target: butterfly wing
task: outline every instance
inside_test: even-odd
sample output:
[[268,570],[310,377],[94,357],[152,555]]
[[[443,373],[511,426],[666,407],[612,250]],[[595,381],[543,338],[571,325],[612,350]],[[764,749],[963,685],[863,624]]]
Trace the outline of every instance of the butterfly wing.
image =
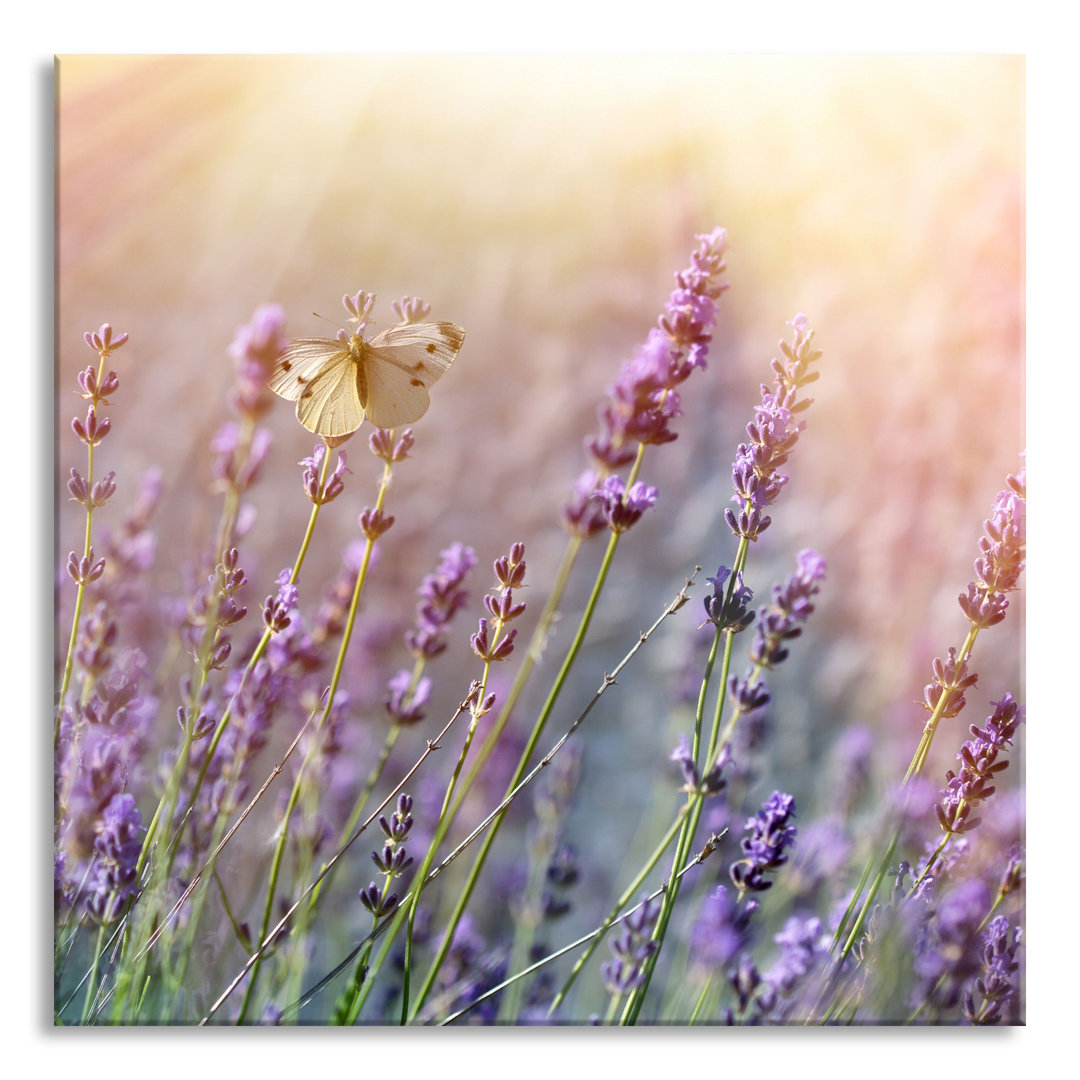
[[427,411],[430,403],[428,388],[447,371],[459,352],[464,339],[464,329],[450,322],[405,324],[389,328],[364,345],[362,362],[365,367],[360,380],[366,391],[366,417],[377,427],[390,428],[416,421]]
[[320,436],[338,437],[350,434],[360,427],[366,415],[357,390],[356,361],[347,348],[334,356],[311,380],[303,390],[296,404],[297,417],[304,427]]
[[274,370],[267,383],[271,390],[286,400],[297,401],[320,370],[344,349],[343,342],[324,338],[299,338],[294,340],[276,362]]

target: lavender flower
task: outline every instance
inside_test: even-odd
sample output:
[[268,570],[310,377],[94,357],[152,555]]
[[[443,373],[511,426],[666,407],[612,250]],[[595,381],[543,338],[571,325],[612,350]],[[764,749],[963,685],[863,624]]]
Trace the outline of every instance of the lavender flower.
[[629,530],[641,517],[645,511],[655,505],[658,493],[656,488],[637,481],[627,490],[621,478],[609,475],[595,494],[603,509],[605,519],[610,529],[616,533],[623,533]]
[[[659,445],[678,438],[669,421],[681,414],[679,396],[674,388],[684,382],[696,368],[704,368],[712,331],[718,312],[717,300],[728,287],[719,280],[726,268],[723,258],[727,244],[726,231],[720,228],[696,237],[698,245],[691,256],[690,266],[676,275],[676,286],[656,324],[635,356],[624,364],[597,412],[602,432],[585,440],[586,449],[604,477],[633,461],[637,452],[634,443]],[[574,535],[586,536],[596,532],[596,519],[587,513],[588,496],[583,491],[586,473],[577,483],[571,501],[563,511],[564,523]]]
[[730,500],[741,508],[737,512],[728,507],[724,517],[735,536],[755,541],[772,521],[763,511],[773,503],[788,480],[779,470],[787,461],[805,425],[796,422],[796,414],[806,409],[813,399],[797,400],[798,390],[817,379],[819,373],[808,370],[822,353],[812,348],[813,336],[807,317],[800,313],[790,322],[794,332],[793,344],[778,343],[785,360],[772,359],[771,365],[775,374],[776,391],[772,393],[766,385],[761,385],[761,404],[755,408],[755,419],[746,427],[751,442],[738,445],[732,472],[734,494]]
[[[506,958],[500,951],[489,949],[486,940],[476,929],[472,917],[466,912],[455,926],[449,950],[436,979],[439,997],[445,1001],[444,1009],[455,1011],[470,1004],[504,979],[506,968]],[[499,1005],[499,995],[494,995],[467,1015],[470,1023],[491,1023],[496,1019]]]
[[713,595],[704,597],[704,605],[707,617],[719,630],[728,630],[734,633],[746,629],[753,621],[756,613],[748,608],[753,598],[753,591],[744,585],[741,571],[737,573],[735,582],[731,585],[726,585],[732,570],[722,564],[718,569],[716,576],[707,578],[707,582],[713,585]]
[[141,817],[131,794],[116,794],[105,808],[100,828],[94,844],[96,858],[92,879],[88,885],[85,903],[88,914],[98,923],[107,924],[114,922],[122,912],[136,885],[136,865],[141,848]]
[[236,382],[229,395],[229,404],[237,415],[256,419],[268,410],[273,398],[266,385],[277,358],[288,348],[289,340],[285,334],[285,315],[280,305],[267,303],[256,308],[251,321],[238,329],[228,349],[229,354],[235,361]]
[[732,880],[741,893],[766,891],[773,883],[763,878],[764,871],[776,869],[788,861],[787,849],[794,845],[798,828],[789,822],[795,815],[795,802],[792,796],[775,791],[766,801],[759,812],[746,823],[746,834],[740,843],[745,858],[732,864],[729,871]]
[[400,300],[392,301],[392,308],[402,323],[414,323],[423,321],[431,310],[431,306],[418,297],[403,296]]
[[414,443],[414,436],[411,428],[404,428],[395,441],[390,431],[377,428],[369,437],[369,448],[372,454],[388,464],[396,463],[407,458],[408,454]]
[[[524,558],[524,543],[518,542],[513,545],[509,554],[495,561],[494,569],[501,588],[499,592],[485,595],[484,606],[493,619],[493,626],[483,616],[479,620],[479,630],[470,638],[473,652],[487,663],[503,661],[509,658],[513,650],[517,629],[511,629],[502,637],[502,630],[506,623],[518,617],[525,610],[525,604],[514,600],[513,589],[523,587],[526,565]],[[493,700],[486,700],[473,710],[475,717],[489,710],[493,704]]]
[[425,576],[417,592],[421,598],[416,610],[416,627],[405,635],[406,643],[416,658],[431,659],[446,649],[446,632],[452,619],[467,601],[467,592],[462,585],[476,563],[476,557],[472,548],[456,543],[441,552],[440,561],[434,573]]
[[278,592],[267,597],[263,606],[263,618],[265,626],[274,634],[280,633],[290,625],[292,612],[296,610],[298,603],[299,589],[291,582],[291,570],[287,567],[277,576]]
[[802,631],[796,623],[805,622],[814,609],[809,599],[819,591],[818,581],[824,578],[826,567],[825,561],[817,552],[804,548],[797,556],[798,568],[795,574],[789,576],[783,585],[773,587],[771,606],[760,609],[754,641],[751,651],[751,660],[759,667],[773,668],[787,657],[788,651],[782,644],[801,635]]
[[780,996],[789,997],[812,969],[816,959],[822,955],[824,943],[821,920],[815,917],[790,916],[786,921],[782,930],[774,935],[773,941],[781,946],[781,952],[765,977]]
[[1022,844],[1016,843],[1011,846],[1007,854],[1006,866],[1003,872],[998,895],[1003,898],[1019,890],[1025,881],[1024,866],[1024,848]]
[[647,901],[624,920],[617,934],[609,938],[609,946],[614,956],[601,966],[601,973],[604,984],[610,993],[616,996],[622,996],[641,986],[645,977],[645,962],[656,951],[657,943],[650,937],[660,912],[660,902]]
[[319,481],[323,459],[328,451],[326,445],[320,442],[315,445],[312,456],[301,460],[299,464],[305,468],[302,477],[304,490],[310,500],[316,505],[324,505],[334,500],[344,489],[343,473],[351,472],[346,465],[347,458],[344,451],[339,452],[336,466],[323,485]]
[[586,539],[596,534],[607,526],[607,521],[601,501],[598,497],[598,474],[596,470],[590,469],[582,473],[575,483],[570,499],[562,509],[563,524],[572,535]]
[[723,769],[731,760],[730,746],[726,744],[722,747],[714,764],[702,779],[693,757],[690,742],[686,735],[680,734],[679,743],[669,759],[678,763],[685,781],[683,790],[687,792],[696,792],[708,798],[720,793],[726,786],[727,782],[721,775]]
[[705,898],[700,913],[691,930],[691,963],[711,975],[715,971],[725,971],[735,959],[750,943],[750,922],[760,905],[758,899],[752,898],[740,903],[737,896],[721,884]]
[[718,311],[717,300],[727,287],[718,280],[726,268],[722,258],[727,247],[726,231],[717,227],[711,234],[697,236],[698,245],[691,257],[691,266],[676,275],[677,287],[671,294],[660,319],[635,357],[624,365],[598,412],[602,433],[586,440],[586,448],[600,467],[611,472],[634,460],[633,442],[659,444],[676,439],[668,421],[679,414],[679,401],[673,388],[686,380],[695,368],[704,368],[712,331]]
[[984,729],[972,724],[969,729],[974,738],[965,742],[957,756],[962,763],[959,773],[949,769],[946,774],[947,784],[935,809],[942,830],[949,835],[961,834],[977,827],[982,818],[971,818],[971,811],[995,792],[994,778],[1008,766],[1008,761],[998,761],[999,753],[1009,748],[1019,724],[1025,721],[1025,709],[1017,705],[1010,693],[1006,693],[1000,702],[992,702],[996,711],[986,720]]
[[1007,476],[1007,488],[1001,491],[996,499],[991,517],[984,522],[985,536],[978,541],[981,553],[974,565],[976,580],[968,585],[967,593],[959,596],[960,607],[973,626],[983,628],[996,624],[1004,618],[1008,602],[1003,594],[1016,588],[1025,565],[1026,549],[1026,468],[1021,468],[1016,475]]
[[982,973],[974,978],[965,989],[963,996],[963,1014],[974,1025],[992,1025],[998,1023],[1004,1010],[1015,1001],[1018,995],[1018,979],[1019,963],[1016,957],[1023,932],[1019,927],[1011,927],[1006,917],[998,916],[991,921],[983,934]]
[[378,919],[396,910],[399,895],[389,892],[389,884],[396,877],[400,876],[415,861],[407,853],[405,844],[410,834],[414,820],[411,813],[413,802],[411,797],[402,792],[398,798],[396,809],[389,820],[384,816],[380,816],[379,825],[387,840],[382,850],[372,852],[372,859],[380,874],[386,876],[386,887],[382,890],[373,882],[360,892],[361,903]]
[[981,880],[973,878],[961,882],[931,905],[928,917],[919,927],[914,944],[914,968],[917,980],[911,1004],[921,1007],[929,1005],[939,1010],[954,1008],[959,1001],[963,984],[980,973],[984,951],[978,930],[990,906],[989,891]]
[[388,693],[384,700],[384,704],[394,723],[403,726],[411,726],[421,721],[425,715],[425,707],[429,701],[432,683],[428,677],[422,677],[417,682],[416,687],[412,690],[412,676],[408,670],[403,669],[390,679],[387,685]]

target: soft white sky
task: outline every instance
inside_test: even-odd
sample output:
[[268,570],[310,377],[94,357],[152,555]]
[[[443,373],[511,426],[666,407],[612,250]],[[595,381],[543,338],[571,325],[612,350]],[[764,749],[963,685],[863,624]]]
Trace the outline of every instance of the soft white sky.
[[[280,7],[188,0],[182,6],[113,1],[50,2],[20,7],[18,24],[6,26],[2,86],[5,160],[4,273],[9,315],[31,313],[19,334],[9,322],[9,401],[30,402],[9,415],[9,526],[4,535],[9,598],[7,682],[15,690],[4,716],[8,747],[9,836],[16,837],[16,855],[6,859],[3,1019],[9,1054],[46,1059],[50,1072],[73,1067],[89,1079],[123,1067],[176,1077],[213,1060],[221,1076],[240,1063],[270,1077],[301,1069],[370,1068],[377,1059],[359,1038],[399,1055],[411,1075],[461,1062],[475,1077],[510,1068],[524,1076],[634,1065],[625,1075],[698,1066],[727,1071],[755,1060],[779,1075],[786,1066],[870,1063],[879,1077],[906,1076],[921,1066],[941,1070],[992,1062],[1009,1069],[1034,1050],[1034,1037],[1048,1054],[1068,1036],[1063,981],[1072,966],[1052,964],[1053,952],[1071,947],[1077,858],[1066,846],[1073,831],[1062,803],[1071,778],[1052,775],[1048,757],[1078,710],[1053,679],[1069,645],[1051,603],[1050,573],[1071,565],[1075,445],[1076,345],[1071,317],[1076,307],[1077,226],[1076,103],[1079,99],[1073,36],[1060,20],[1061,4],[1028,0],[1001,14],[985,3],[910,0],[898,8],[828,2],[738,5],[692,1],[665,6],[548,0],[511,14],[517,5],[423,0],[381,5],[315,0]],[[50,343],[39,339],[51,323],[51,60],[54,53],[545,51],[599,52],[1009,52],[1028,56],[1029,240],[1029,452],[1033,489],[1028,715],[1030,904],[1028,1029],[1016,1032],[961,1033],[865,1029],[848,1032],[592,1032],[422,1032],[391,1043],[370,1030],[329,1046],[327,1031],[215,1033],[212,1046],[181,1056],[141,1041],[200,1039],[196,1032],[55,1033],[49,1028],[48,809],[48,723],[52,474]],[[1054,414],[1037,389],[1053,386]],[[34,806],[34,828],[25,828],[25,807]]]

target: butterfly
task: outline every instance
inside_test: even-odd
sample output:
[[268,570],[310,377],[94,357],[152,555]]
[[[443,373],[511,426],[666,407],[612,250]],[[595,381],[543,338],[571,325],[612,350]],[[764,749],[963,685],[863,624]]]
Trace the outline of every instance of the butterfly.
[[321,437],[335,439],[349,435],[360,427],[365,418],[376,427],[387,429],[414,422],[424,415],[430,404],[429,387],[449,369],[463,344],[465,330],[449,321],[405,323],[384,330],[369,341],[362,337],[363,324],[351,332],[342,331],[337,338],[296,338],[278,359],[267,386],[285,400],[296,401],[296,416],[304,427]]

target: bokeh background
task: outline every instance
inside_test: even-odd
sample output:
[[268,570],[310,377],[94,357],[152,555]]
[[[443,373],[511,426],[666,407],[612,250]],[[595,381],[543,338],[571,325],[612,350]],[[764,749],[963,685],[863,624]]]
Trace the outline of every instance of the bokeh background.
[[[67,422],[79,409],[74,374],[89,361],[82,334],[107,320],[131,338],[115,359],[122,381],[102,455],[119,476],[118,510],[145,468],[164,470],[155,576],[164,596],[183,588],[185,561],[214,527],[220,500],[210,489],[210,438],[227,416],[231,337],[263,301],[284,306],[291,335],[332,334],[312,312],[341,322],[343,293],[377,291],[376,323],[392,322],[391,300],[417,294],[468,332],[459,360],[434,390],[411,460],[398,470],[390,500],[398,522],[382,544],[349,674],[360,741],[382,742],[378,702],[384,680],[406,662],[399,635],[412,618],[413,588],[454,540],[478,551],[472,622],[493,561],[516,540],[526,541],[532,613],[538,613],[565,543],[558,511],[585,462],[581,440],[595,429],[595,408],[621,364],[646,337],[699,233],[728,229],[728,284],[706,371],[686,383],[678,442],[649,451],[642,476],[661,491],[657,508],[623,541],[585,652],[552,723],[548,746],[699,563],[694,603],[659,636],[583,728],[584,776],[574,814],[579,832],[599,831],[585,888],[604,898],[630,847],[648,848],[674,802],[675,774],[666,757],[689,720],[677,697],[699,656],[702,581],[737,547],[721,516],[730,496],[730,463],[789,320],[805,311],[824,353],[812,406],[770,529],[751,553],[748,582],[763,600],[805,546],[821,551],[831,570],[806,634],[772,682],[775,706],[759,800],[776,787],[792,792],[808,817],[821,806],[830,750],[853,723],[872,729],[879,783],[896,784],[926,716],[917,704],[933,658],[962,643],[966,626],[955,600],[970,579],[982,522],[1024,447],[1024,64],[1019,56],[358,55],[354,56],[62,56],[57,64],[57,477],[83,458]],[[284,401],[270,417],[275,447],[251,500],[257,516],[242,559],[258,603],[293,556],[309,513],[296,464],[313,445]],[[960,727],[939,735],[932,775],[942,777],[967,731],[1007,689],[1024,700],[1023,594],[1016,594],[1006,622],[981,636],[973,663],[982,676]],[[346,445],[352,470],[346,497],[325,512],[306,573],[313,591],[333,576],[379,473],[360,436]],[[581,558],[563,620],[517,719],[526,731],[577,620],[601,547]],[[440,662],[432,721],[448,713],[476,673],[463,622],[455,646]],[[81,544],[82,519],[58,486],[57,555]],[[163,744],[176,736],[171,706],[160,723]],[[1009,776],[1022,779],[1022,747]]]

